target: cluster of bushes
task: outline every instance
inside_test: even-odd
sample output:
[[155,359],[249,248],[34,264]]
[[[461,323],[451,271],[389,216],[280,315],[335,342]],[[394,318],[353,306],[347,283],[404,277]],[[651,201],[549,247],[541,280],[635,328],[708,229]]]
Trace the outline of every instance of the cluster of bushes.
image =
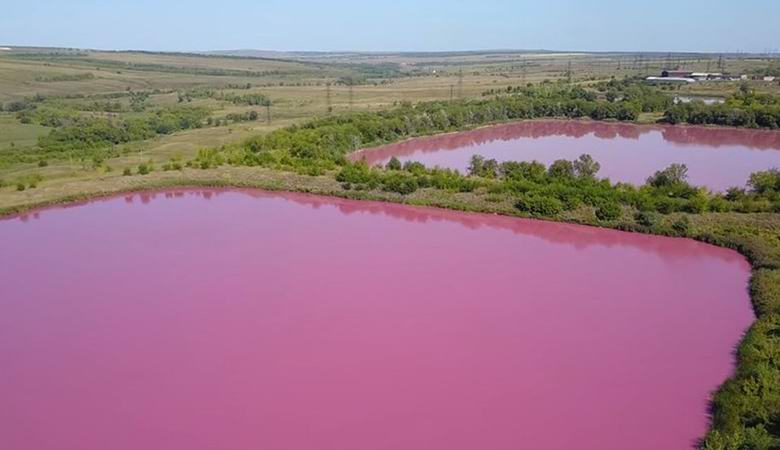
[[[658,224],[660,215],[681,212],[696,214],[705,212],[744,211],[780,211],[780,171],[774,170],[753,174],[749,183],[750,190],[739,189],[740,196],[735,198],[733,190],[726,194],[713,194],[704,189],[690,186],[687,182],[687,168],[683,165],[675,164],[650,176],[645,185],[638,187],[620,183],[616,184],[595,177],[601,166],[588,155],[582,155],[575,161],[557,160],[548,167],[538,162],[520,162],[510,161],[502,163],[476,155],[472,159],[467,177],[449,169],[427,168],[420,163],[408,162],[402,165],[397,159],[392,159],[385,168],[370,167],[362,162],[344,164],[335,178],[347,189],[369,190],[377,189],[404,194],[410,194],[421,188],[435,188],[468,193],[479,187],[485,187],[489,193],[513,200],[520,211],[536,217],[555,217],[562,213],[585,206],[591,208],[600,221],[614,221],[621,218],[625,210],[637,211],[636,220],[643,226],[650,228]],[[677,234],[684,234],[686,224],[679,224]]]
[[695,102],[675,105],[667,109],[664,116],[665,121],[672,124],[682,123],[699,124],[710,124],[726,126],[776,129],[780,128],[780,97],[764,94],[758,94],[752,91],[747,84],[742,84],[738,93],[728,98],[724,104],[716,105],[708,105],[701,102]]
[[715,105],[707,105],[701,102],[693,102],[689,103],[674,105],[665,112],[664,121],[671,124],[687,123],[692,124],[709,124],[727,126],[756,128],[757,127],[775,129],[780,128],[780,106],[753,105],[740,107],[727,104]]
[[342,187],[349,190],[372,190],[376,189],[403,194],[410,194],[421,188],[434,188],[462,192],[470,192],[484,183],[479,180],[465,177],[453,170],[437,168],[430,169],[417,162],[408,162],[402,165],[397,159],[392,159],[385,170],[369,166],[364,162],[349,163],[343,166],[336,176],[336,180],[342,183]]
[[303,125],[284,128],[249,140],[246,144],[245,164],[256,165],[256,154],[264,152],[283,153],[293,158],[327,160],[337,163],[343,161],[346,154],[363,147],[396,141],[408,137],[457,130],[494,122],[545,117],[589,117],[601,119],[634,120],[637,114],[635,110],[622,105],[588,100],[588,93],[579,88],[557,87],[549,90],[531,89],[529,93],[483,100],[459,102],[434,102],[403,106],[391,110],[374,113],[356,113],[313,120]]
[[210,126],[221,126],[226,125],[230,123],[236,123],[252,121],[256,121],[259,117],[259,113],[253,110],[241,113],[228,113],[225,117],[221,118],[216,118],[208,117],[206,123]]
[[163,109],[157,112],[135,117],[118,120],[98,117],[76,117],[72,123],[56,129],[49,134],[38,139],[38,146],[45,151],[62,151],[108,147],[113,145],[150,138],[160,134],[168,134],[181,130],[201,127],[208,112],[205,108],[183,107]]
[[237,105],[262,106],[266,106],[271,105],[271,100],[266,96],[262,94],[258,93],[250,93],[246,94],[225,94],[222,99],[229,101]]
[[758,449],[777,449],[780,420],[780,356],[780,270],[776,268],[761,268],[754,273],[751,283],[751,295],[759,319],[748,332],[738,352],[739,363],[736,374],[721,387],[714,397],[713,406],[713,429],[706,437],[702,446],[704,450]]
[[[32,189],[37,187],[40,182],[44,179],[42,175],[38,174],[31,174],[19,178],[13,183],[17,191],[24,191],[28,189]],[[5,185],[0,181],[0,188]]]
[[[137,175],[147,175],[155,170],[154,162],[150,160],[149,162],[139,164],[136,171]],[[167,163],[163,166],[165,170],[181,170],[181,162],[177,161],[178,167],[174,169],[171,162]],[[124,168],[122,175],[125,176],[129,176],[133,175],[133,170],[130,168]]]
[[16,116],[19,121],[24,124],[34,123],[49,127],[60,127],[69,123],[73,123],[79,116],[78,112],[73,108],[62,105],[43,105],[34,107],[17,112]]
[[672,96],[666,94],[655,87],[644,83],[638,79],[629,78],[621,80],[612,80],[598,84],[595,88],[610,102],[618,102],[628,104],[642,112],[663,112],[674,105],[674,100]]
[[91,80],[96,77],[91,73],[79,73],[77,74],[67,74],[45,75],[40,75],[35,77],[35,81],[40,82],[54,82],[77,81],[82,81]]
[[625,208],[662,214],[681,212],[691,213],[736,211],[741,212],[780,211],[780,201],[775,187],[770,187],[777,171],[760,172],[751,178],[751,189],[731,189],[725,194],[714,194],[687,184],[687,167],[674,165],[653,175],[642,187],[596,179],[599,164],[586,155],[575,161],[556,161],[548,168],[537,162],[498,162],[477,157],[473,160],[467,176],[443,169],[429,169],[414,163],[402,165],[395,160],[384,170],[348,162],[346,155],[362,147],[395,141],[407,137],[461,129],[485,123],[525,118],[555,116],[574,104],[607,103],[588,100],[592,94],[579,88],[551,84],[519,89],[515,95],[475,101],[446,103],[438,102],[404,105],[396,109],[374,113],[357,113],[314,120],[303,125],[289,127],[249,139],[243,145],[204,150],[195,161],[196,166],[207,168],[226,163],[287,169],[304,173],[319,174],[329,170],[339,170],[338,180],[351,189],[379,189],[406,194],[428,187],[467,191],[483,185],[494,194],[516,198],[518,208],[531,215],[550,216],[582,206],[592,207],[600,220],[615,220]]

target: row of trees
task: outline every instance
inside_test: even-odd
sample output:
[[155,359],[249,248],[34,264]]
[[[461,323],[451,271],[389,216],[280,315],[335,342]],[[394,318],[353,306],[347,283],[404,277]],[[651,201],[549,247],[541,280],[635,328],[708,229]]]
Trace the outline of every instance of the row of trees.
[[49,134],[39,138],[38,145],[44,152],[52,152],[100,148],[128,142],[146,139],[162,134],[169,134],[180,130],[203,127],[204,120],[209,114],[207,109],[192,107],[177,107],[164,109],[156,112],[118,120],[100,117],[77,117],[69,124],[56,129]]
[[613,184],[596,176],[601,165],[589,155],[582,155],[574,161],[557,160],[548,167],[538,162],[499,162],[476,155],[471,160],[468,175],[462,175],[453,170],[437,168],[430,169],[417,162],[402,163],[392,158],[385,168],[370,167],[363,162],[349,163],[341,168],[336,177],[346,189],[369,190],[379,189],[402,194],[410,194],[421,188],[433,188],[464,192],[483,187],[491,193],[514,199],[516,207],[529,215],[541,217],[555,217],[564,212],[585,206],[593,207],[598,220],[610,221],[619,219],[625,211],[635,210],[641,213],[642,222],[648,226],[658,220],[653,218],[653,214],[718,212],[735,211],[750,212],[767,211],[780,212],[780,172],[776,170],[756,173],[751,177],[748,190],[734,189],[724,194],[714,194],[687,184],[687,166],[675,164],[650,176],[644,186],[634,186],[621,183]]
[[776,129],[780,128],[780,106],[759,105],[734,106],[729,104],[715,105],[707,105],[701,102],[690,102],[692,103],[674,105],[665,112],[664,121],[671,124],[687,123],[692,124],[708,124],[725,126]]
[[300,126],[292,126],[250,139],[246,144],[246,163],[251,164],[257,153],[268,152],[311,160],[342,161],[346,154],[363,147],[396,141],[408,137],[457,130],[494,122],[547,117],[590,118],[601,120],[634,120],[638,113],[625,105],[602,102],[581,98],[577,89],[560,88],[553,90],[545,91],[543,95],[521,95],[462,102],[434,102],[403,106],[391,110],[374,113],[357,113],[314,120]]
[[715,105],[707,105],[701,102],[693,102],[686,104],[675,105],[667,109],[664,116],[664,120],[669,123],[713,124],[727,126],[776,129],[780,128],[780,98],[774,95],[757,93],[746,83],[742,83],[735,94],[726,99],[725,104]]

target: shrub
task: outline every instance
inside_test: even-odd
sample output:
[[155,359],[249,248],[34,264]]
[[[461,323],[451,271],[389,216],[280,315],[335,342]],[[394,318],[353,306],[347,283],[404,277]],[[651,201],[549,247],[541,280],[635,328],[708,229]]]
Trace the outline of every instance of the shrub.
[[653,228],[660,224],[661,220],[661,215],[655,212],[651,211],[641,211],[636,213],[635,218],[636,222],[640,225],[649,228]]
[[397,173],[393,173],[383,178],[382,183],[383,189],[387,191],[394,192],[404,195],[410,194],[414,192],[419,188],[419,184],[417,180],[414,176],[404,175]]
[[138,166],[137,173],[141,175],[146,175],[150,173],[151,171],[150,167],[147,164],[143,163]]
[[667,187],[672,185],[685,183],[687,179],[688,175],[687,176],[688,169],[685,164],[673,164],[663,170],[658,171],[652,176],[647,179],[647,184],[656,187]]
[[123,176],[128,176],[132,175],[132,172],[130,168],[125,168],[123,171]]
[[759,194],[764,194],[772,192],[780,192],[780,169],[769,169],[771,170],[756,172],[751,174],[747,184],[751,189],[752,192]]
[[388,162],[385,167],[389,170],[402,170],[402,165],[400,161],[397,157],[393,156]]
[[467,170],[470,175],[487,178],[497,178],[499,171],[499,163],[494,159],[485,159],[483,156],[474,154],[471,159]]
[[591,155],[587,154],[581,154],[577,160],[573,161],[573,169],[577,176],[585,178],[594,178],[599,171],[601,167],[600,163],[596,162]]
[[601,221],[612,221],[616,220],[620,218],[622,214],[622,208],[617,202],[605,201],[600,203],[596,209],[595,213],[597,218]]
[[552,178],[557,178],[562,179],[569,178],[573,178],[575,174],[575,170],[574,165],[571,161],[561,159],[555,161],[549,166],[548,171],[548,176]]
[[677,235],[682,236],[687,236],[690,232],[690,219],[686,216],[681,216],[672,223],[672,229]]
[[555,198],[542,196],[535,194],[526,195],[520,197],[514,206],[521,211],[537,217],[553,217],[558,215],[564,210],[563,203],[559,200]]

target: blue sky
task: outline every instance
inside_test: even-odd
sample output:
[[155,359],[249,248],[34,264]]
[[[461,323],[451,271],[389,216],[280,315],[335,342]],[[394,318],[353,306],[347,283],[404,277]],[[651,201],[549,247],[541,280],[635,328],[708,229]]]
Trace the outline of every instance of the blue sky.
[[33,0],[28,2],[9,1],[0,7],[0,45],[32,45],[111,49],[135,49],[176,51],[231,49],[302,50],[362,50],[366,51],[516,49],[663,51],[762,52],[769,49],[780,49],[780,0],[589,0],[481,0],[477,1],[443,0],[398,0],[379,2],[347,0],[316,1],[312,0],[217,0],[163,1]]

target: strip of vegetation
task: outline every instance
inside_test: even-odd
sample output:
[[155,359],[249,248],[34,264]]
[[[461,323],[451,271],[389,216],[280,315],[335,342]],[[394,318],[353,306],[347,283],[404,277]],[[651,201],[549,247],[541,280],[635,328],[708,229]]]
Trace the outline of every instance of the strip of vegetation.
[[128,142],[148,139],[157,135],[168,134],[181,130],[202,127],[205,119],[209,113],[207,109],[195,107],[177,107],[165,109],[149,114],[117,120],[99,117],[77,117],[71,124],[55,129],[48,135],[40,137],[37,145],[45,152],[60,152],[77,150],[103,148]]
[[35,81],[47,83],[56,82],[81,81],[91,80],[95,78],[94,74],[88,72],[88,73],[67,74],[49,75],[40,75],[35,77]]
[[747,84],[742,84],[739,91],[727,99],[724,104],[716,105],[708,105],[701,102],[693,102],[675,105],[666,110],[663,121],[673,124],[681,123],[698,124],[710,124],[726,126],[776,129],[780,128],[780,98],[772,95],[754,93]]

